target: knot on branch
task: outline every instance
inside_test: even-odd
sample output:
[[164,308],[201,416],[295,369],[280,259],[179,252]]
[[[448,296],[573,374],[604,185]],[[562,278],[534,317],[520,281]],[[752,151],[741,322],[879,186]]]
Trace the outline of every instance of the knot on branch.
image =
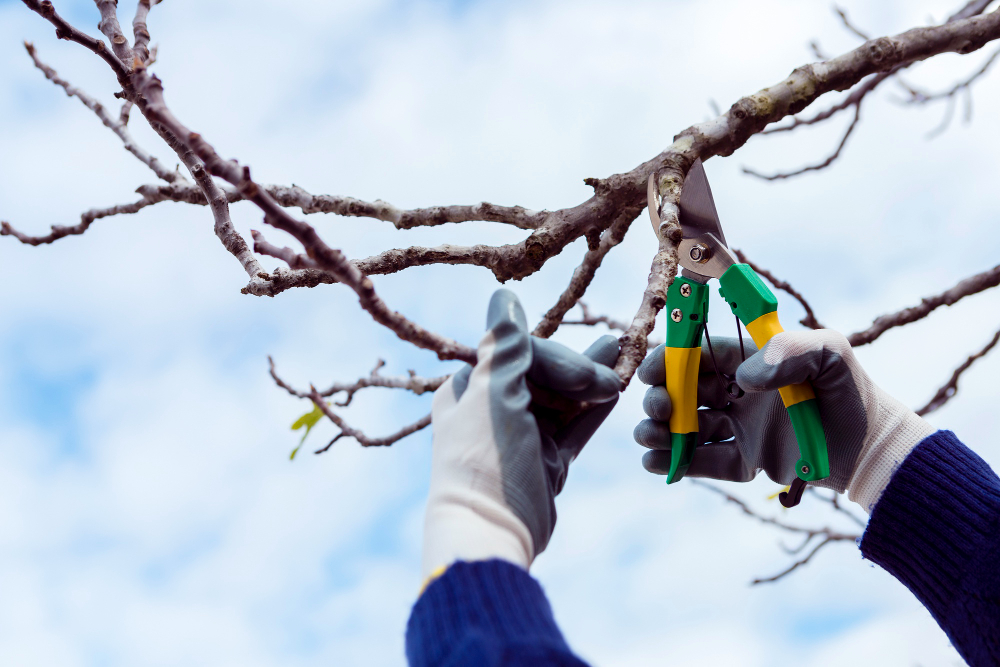
[[870,60],[877,65],[895,57],[897,53],[897,47],[893,40],[887,37],[883,37],[870,41],[867,46],[867,49]]
[[596,194],[603,194],[610,191],[610,187],[607,180],[594,177],[584,178],[584,183],[593,188]]

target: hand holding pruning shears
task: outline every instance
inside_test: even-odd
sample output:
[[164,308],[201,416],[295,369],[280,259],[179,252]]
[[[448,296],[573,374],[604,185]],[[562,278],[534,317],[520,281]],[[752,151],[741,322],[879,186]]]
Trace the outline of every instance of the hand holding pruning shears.
[[[733,481],[749,481],[762,469],[774,480],[791,488],[779,497],[786,508],[798,505],[807,482],[841,491],[864,487],[863,461],[902,442],[913,443],[934,431],[928,424],[872,383],[843,336],[829,330],[784,333],[777,317],[777,300],[748,264],[740,264],[727,247],[705,171],[699,159],[688,172],[679,203],[683,238],[678,249],[682,271],[667,292],[667,342],[649,354],[637,373],[649,387],[643,404],[649,418],[637,426],[633,437],[651,450],[642,461],[648,471],[666,475],[670,484],[689,474]],[[713,278],[720,280],[720,293],[749,332],[755,345],[732,339],[709,339],[706,328],[708,313],[708,281]],[[651,175],[648,188],[649,210],[654,229],[659,228],[657,179]],[[702,341],[704,333],[707,356],[703,364]]]

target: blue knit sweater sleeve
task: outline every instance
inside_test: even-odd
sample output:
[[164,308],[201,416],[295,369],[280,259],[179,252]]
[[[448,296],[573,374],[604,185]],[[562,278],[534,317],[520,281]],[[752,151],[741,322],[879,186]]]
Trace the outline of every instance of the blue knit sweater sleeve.
[[950,431],[940,431],[923,440],[900,465],[874,509],[861,543],[862,554],[896,577],[924,604],[964,659],[972,666],[1000,665],[1000,479],[982,459],[964,445]]
[[554,620],[551,608],[539,584],[523,569],[506,561],[495,560],[455,563],[430,584],[414,605],[406,630],[406,652],[409,664],[414,667],[459,667],[470,665],[477,667],[587,667],[569,649]]

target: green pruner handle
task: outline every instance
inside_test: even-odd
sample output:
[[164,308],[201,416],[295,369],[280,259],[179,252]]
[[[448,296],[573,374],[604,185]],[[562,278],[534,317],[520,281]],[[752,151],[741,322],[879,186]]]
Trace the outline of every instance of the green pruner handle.
[[698,410],[697,391],[701,352],[701,338],[707,314],[709,293],[708,286],[678,275],[668,290],[666,306],[667,316],[667,338],[665,348],[666,388],[672,404],[669,426],[671,437],[671,460],[667,478],[668,485],[682,479],[690,464],[697,444],[698,426]]
[[[777,300],[771,291],[747,264],[733,264],[720,278],[720,293],[749,332],[758,348],[762,348],[775,335],[784,331],[777,317]],[[821,480],[829,477],[830,471],[827,444],[820,417],[817,400],[812,385],[807,382],[781,387],[779,392],[789,415],[798,444],[800,457],[795,466],[796,474],[802,482]],[[800,495],[802,486],[799,482],[797,486]]]

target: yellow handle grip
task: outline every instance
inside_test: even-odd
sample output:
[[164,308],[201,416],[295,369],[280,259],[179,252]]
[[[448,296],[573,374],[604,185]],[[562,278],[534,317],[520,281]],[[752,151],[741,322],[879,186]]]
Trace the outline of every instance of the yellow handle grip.
[[[758,349],[763,348],[766,343],[777,334],[784,331],[779,321],[777,312],[771,312],[763,315],[746,325],[746,327]],[[804,401],[815,398],[815,392],[809,382],[785,386],[779,389],[779,393],[786,408]]]

